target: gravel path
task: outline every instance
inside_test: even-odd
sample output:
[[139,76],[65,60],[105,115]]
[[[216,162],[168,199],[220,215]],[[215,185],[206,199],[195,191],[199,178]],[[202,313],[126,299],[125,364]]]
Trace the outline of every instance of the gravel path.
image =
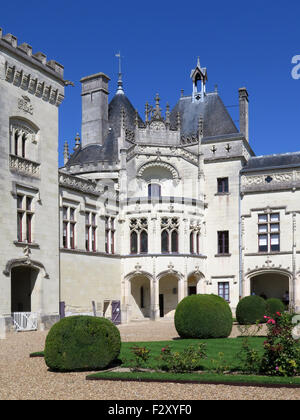
[[[241,387],[218,385],[173,384],[159,383],[152,384],[147,383],[97,381],[85,381],[86,373],[55,373],[48,371],[43,358],[29,358],[29,354],[43,349],[47,332],[43,331],[34,332],[12,333],[8,334],[6,339],[0,341],[0,400],[33,399],[60,400],[64,399],[131,400],[235,400],[239,399],[246,400],[267,399],[300,400],[300,389]],[[177,336],[172,323],[168,321],[153,322],[149,321],[119,326],[123,341],[145,340],[166,340]]]

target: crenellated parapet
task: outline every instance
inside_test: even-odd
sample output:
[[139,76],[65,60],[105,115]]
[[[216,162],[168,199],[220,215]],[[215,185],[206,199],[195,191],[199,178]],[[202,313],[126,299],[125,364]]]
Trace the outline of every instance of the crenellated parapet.
[[33,53],[32,47],[26,43],[18,45],[17,39],[14,35],[10,34],[3,35],[2,29],[0,27],[0,50],[4,53],[0,59],[0,79],[5,80],[15,86],[23,88],[21,89],[46,101],[57,106],[61,104],[64,98],[64,89],[65,83],[63,77],[64,67],[54,60],[47,61],[46,55],[41,52]]

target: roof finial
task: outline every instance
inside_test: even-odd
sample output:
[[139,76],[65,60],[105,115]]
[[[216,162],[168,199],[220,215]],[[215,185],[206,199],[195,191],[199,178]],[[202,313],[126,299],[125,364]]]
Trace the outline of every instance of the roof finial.
[[123,85],[122,77],[121,64],[121,54],[119,50],[119,53],[115,54],[115,55],[119,60],[119,65],[118,82],[118,88],[116,94],[124,94]]
[[65,141],[64,146],[64,164],[65,166],[68,161],[69,159],[69,148],[68,143],[69,142]]
[[200,69],[201,68],[200,63],[200,58],[198,55],[197,62],[197,67]]

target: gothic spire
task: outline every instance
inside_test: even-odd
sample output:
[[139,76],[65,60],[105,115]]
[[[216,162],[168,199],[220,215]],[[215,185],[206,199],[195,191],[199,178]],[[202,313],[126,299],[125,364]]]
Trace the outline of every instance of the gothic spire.
[[124,94],[123,85],[122,75],[121,66],[121,54],[119,50],[119,53],[115,54],[115,55],[119,60],[119,64],[118,81],[118,86],[116,94]]

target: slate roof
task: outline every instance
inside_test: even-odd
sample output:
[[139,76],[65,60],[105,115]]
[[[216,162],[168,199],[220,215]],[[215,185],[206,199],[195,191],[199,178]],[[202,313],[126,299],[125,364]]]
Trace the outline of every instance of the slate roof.
[[[239,133],[227,110],[222,101],[217,93],[208,93],[203,102],[199,101],[192,103],[192,97],[182,97],[171,111],[170,118],[171,127],[177,127],[177,114],[179,110],[181,118],[181,134],[186,136],[190,135],[197,134],[200,115],[202,115],[204,120],[204,138],[231,134],[233,136]],[[124,108],[125,114],[125,122],[126,126],[129,130],[133,130],[135,126],[136,113],[133,106],[125,94],[118,94],[114,96],[109,104],[108,111],[108,117],[110,130],[102,145],[96,144],[92,144],[87,146],[82,149],[75,150],[66,165],[67,167],[72,165],[96,162],[105,162],[114,163],[118,160],[117,139],[120,135],[121,113],[121,109]],[[138,118],[140,127],[145,125],[139,115]]]
[[203,131],[203,137],[210,137],[237,133],[239,132],[222,101],[217,93],[208,93],[203,102],[199,101],[192,102],[192,97],[181,97],[171,112],[170,118],[171,126],[176,126],[177,114],[179,111],[181,120],[181,134],[186,136],[194,134],[197,134],[200,115],[202,115],[204,124]]
[[252,171],[256,171],[268,169],[272,169],[284,167],[293,167],[300,166],[300,151],[298,152],[294,152],[290,153],[280,154],[267,155],[263,156],[251,157],[245,166],[241,171],[242,173]]
[[[135,109],[125,94],[116,94],[109,103],[108,112],[108,117],[110,130],[104,141],[103,145],[95,144],[88,145],[82,149],[76,150],[71,156],[66,166],[70,166],[78,164],[97,162],[101,162],[116,163],[118,156],[117,139],[120,135],[121,117],[121,109],[124,107],[126,127],[131,130],[133,130],[135,125]],[[143,123],[139,116],[139,124]]]

